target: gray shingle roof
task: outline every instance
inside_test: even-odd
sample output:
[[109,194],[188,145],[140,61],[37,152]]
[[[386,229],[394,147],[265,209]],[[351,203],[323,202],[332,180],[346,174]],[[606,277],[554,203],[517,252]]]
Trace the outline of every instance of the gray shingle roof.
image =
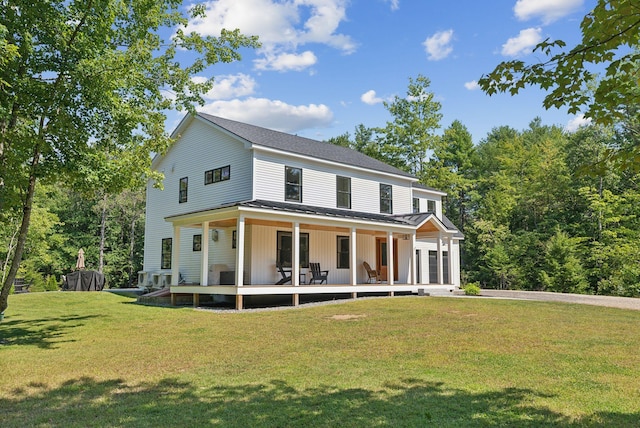
[[415,178],[413,175],[351,149],[339,146],[326,142],[314,140],[235,121],[203,113],[198,113],[199,117],[222,128],[231,133],[255,145],[267,147],[287,152],[330,161],[341,164],[363,168],[410,178]]

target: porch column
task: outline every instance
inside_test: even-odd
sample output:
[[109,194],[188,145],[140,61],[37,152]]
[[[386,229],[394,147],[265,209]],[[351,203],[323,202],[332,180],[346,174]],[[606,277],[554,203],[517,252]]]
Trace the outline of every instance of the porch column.
[[351,226],[350,241],[350,279],[351,285],[357,285],[357,252],[356,254],[357,248],[356,241],[357,237],[356,228]]
[[[243,287],[244,261],[245,233],[245,219],[243,214],[240,214],[237,220],[237,231],[236,254],[236,274],[235,283],[237,287]],[[240,308],[242,305],[242,300],[240,295]]]
[[450,234],[448,237],[448,272],[449,284],[453,284],[454,283],[453,274],[453,259],[454,261],[453,254],[453,238]]
[[410,240],[411,244],[410,268],[410,285],[417,285],[417,277],[416,254],[416,230],[412,231]]
[[203,221],[202,225],[201,238],[201,263],[200,286],[208,286],[208,269],[209,247],[209,221]]
[[180,238],[181,230],[179,226],[174,225],[173,230],[172,248],[171,273],[171,285],[178,285],[179,283],[180,254]]
[[443,269],[442,246],[442,235],[443,234],[439,233],[437,239],[437,268],[438,284],[443,284]]
[[300,226],[299,222],[293,222],[292,247],[292,268],[291,270],[292,278],[291,278],[293,286],[299,286],[300,270]]
[[393,232],[389,231],[387,233],[387,267],[388,273],[387,271],[388,282],[389,286],[394,284],[394,270],[395,270],[393,254],[394,254],[393,241]]

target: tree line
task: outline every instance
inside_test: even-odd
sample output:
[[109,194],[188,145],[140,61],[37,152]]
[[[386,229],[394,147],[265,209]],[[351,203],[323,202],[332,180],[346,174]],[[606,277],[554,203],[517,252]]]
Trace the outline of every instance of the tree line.
[[393,119],[382,127],[372,129],[358,124],[353,137],[348,133],[329,139],[332,143],[350,147],[415,174],[422,183],[447,192],[443,205],[445,214],[466,236],[462,244],[463,283],[478,282],[482,287],[633,296],[640,296],[640,159],[635,156],[640,140],[640,122],[636,107],[630,105],[623,117],[610,125],[589,125],[570,133],[555,125],[544,125],[539,118],[534,118],[527,129],[517,130],[507,126],[496,127],[475,146],[466,127],[456,120],[438,136],[435,132],[439,127],[439,105],[429,91],[429,78],[420,76],[410,80],[407,94],[384,104]]

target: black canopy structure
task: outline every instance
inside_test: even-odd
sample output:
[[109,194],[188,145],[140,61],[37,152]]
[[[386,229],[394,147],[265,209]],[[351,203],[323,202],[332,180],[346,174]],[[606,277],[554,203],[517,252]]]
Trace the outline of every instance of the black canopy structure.
[[85,270],[81,270],[70,273],[66,277],[63,286],[63,290],[68,291],[101,291],[104,287],[105,283],[105,279],[103,274],[97,271]]

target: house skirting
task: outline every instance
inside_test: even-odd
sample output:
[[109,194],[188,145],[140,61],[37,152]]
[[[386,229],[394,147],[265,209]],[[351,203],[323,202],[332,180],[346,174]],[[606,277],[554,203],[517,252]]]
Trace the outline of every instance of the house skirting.
[[297,286],[289,285],[276,286],[268,285],[245,285],[241,286],[229,285],[202,286],[198,285],[179,285],[170,287],[172,305],[176,304],[177,295],[192,295],[194,306],[199,306],[199,295],[219,295],[236,296],[236,309],[243,309],[243,296],[274,295],[291,295],[294,306],[298,304],[298,296],[302,294],[352,294],[352,298],[357,298],[359,293],[387,293],[392,296],[396,293],[426,294],[451,292],[455,289],[455,285],[439,284],[434,285],[426,284],[379,284],[337,285],[301,285]]

